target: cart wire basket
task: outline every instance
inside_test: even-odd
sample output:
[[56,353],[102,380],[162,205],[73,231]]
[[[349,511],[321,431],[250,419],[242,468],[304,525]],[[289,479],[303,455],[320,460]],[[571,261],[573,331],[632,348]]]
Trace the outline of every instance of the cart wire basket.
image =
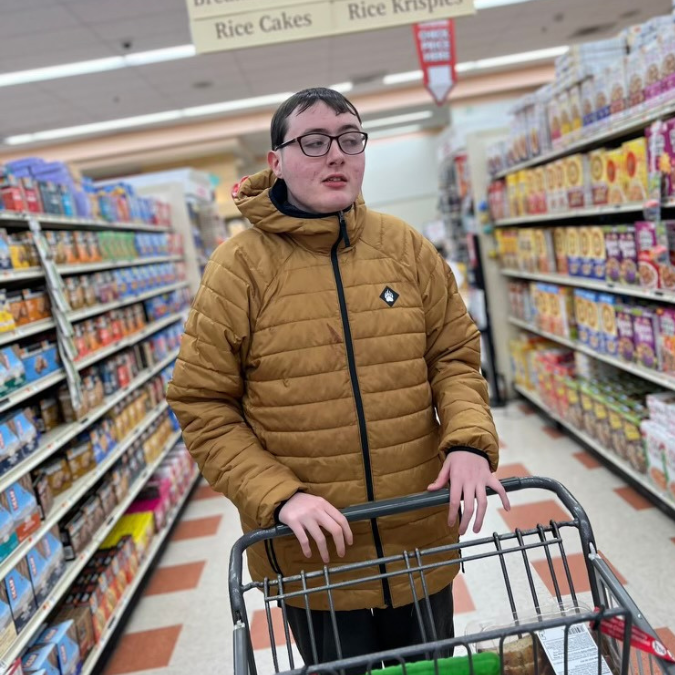
[[[529,477],[501,481],[508,493],[533,488],[553,492],[571,515],[570,521],[539,524],[532,529],[476,538],[453,545],[413,551],[350,565],[324,566],[323,570],[256,582],[244,583],[244,560],[246,549],[257,543],[293,534],[286,525],[247,533],[235,543],[230,556],[229,587],[234,629],[234,675],[363,675],[384,669],[386,675],[630,675],[675,675],[675,663],[605,560],[597,552],[593,531],[585,510],[564,486],[549,478]],[[413,611],[422,639],[422,644],[344,659],[332,591],[402,575],[407,577],[412,591]],[[433,568],[446,565],[461,566],[466,572],[490,583],[490,606],[480,607],[481,623],[468,626],[463,635],[441,641],[436,633],[425,577]],[[448,504],[448,490],[349,507],[343,511],[349,522],[369,520]],[[336,659],[325,663],[318,662],[316,639],[311,627],[309,600],[312,594],[325,594],[329,607]],[[298,602],[306,608],[314,664],[305,665],[295,649],[288,619],[288,601]],[[271,648],[264,665],[256,662],[251,640],[247,606],[259,601],[262,592]],[[570,565],[571,549],[583,556],[584,565]],[[546,587],[541,582],[541,570],[551,576]],[[282,627],[272,617],[281,609]]]

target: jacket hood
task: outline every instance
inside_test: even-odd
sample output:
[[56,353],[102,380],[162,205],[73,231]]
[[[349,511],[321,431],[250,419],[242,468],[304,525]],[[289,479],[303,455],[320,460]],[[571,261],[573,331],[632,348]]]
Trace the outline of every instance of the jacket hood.
[[[241,214],[248,219],[253,226],[268,233],[292,236],[302,248],[328,253],[340,235],[338,214],[312,214],[304,212],[286,203],[287,189],[284,181],[276,178],[271,170],[267,169],[242,180],[233,199]],[[353,206],[343,212],[350,246],[356,243],[364,227],[367,209],[360,194]]]

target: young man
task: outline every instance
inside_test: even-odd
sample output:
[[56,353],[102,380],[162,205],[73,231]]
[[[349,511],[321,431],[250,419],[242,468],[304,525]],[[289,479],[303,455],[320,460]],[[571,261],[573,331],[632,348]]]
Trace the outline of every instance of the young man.
[[[368,210],[361,196],[367,138],[357,111],[341,94],[327,89],[309,89],[292,96],[273,115],[269,169],[242,181],[235,202],[254,227],[218,247],[207,267],[187,323],[168,398],[181,423],[185,442],[210,484],[237,505],[245,531],[285,522],[296,536],[251,549],[247,560],[255,580],[321,569],[324,563],[353,563],[456,542],[475,514],[474,532],[481,529],[486,509],[486,487],[496,489],[508,509],[508,500],[494,474],[498,461],[498,442],[488,403],[487,386],[480,372],[479,333],[467,313],[450,270],[430,243],[403,221]],[[343,658],[421,642],[408,575],[399,575],[332,591]],[[443,508],[349,524],[339,510],[347,506],[442,488],[450,482],[450,510]],[[452,636],[452,583],[458,565],[436,568],[425,575],[439,640]],[[327,594],[311,594],[312,626],[320,664],[336,657]],[[288,617],[305,662],[314,662],[303,599]],[[382,574],[393,567],[378,566]]]

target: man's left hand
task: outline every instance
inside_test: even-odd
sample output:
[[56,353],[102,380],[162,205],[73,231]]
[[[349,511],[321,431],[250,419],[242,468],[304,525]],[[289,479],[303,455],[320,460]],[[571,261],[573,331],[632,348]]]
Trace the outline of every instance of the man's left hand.
[[478,533],[482,528],[487,508],[487,499],[486,488],[492,488],[500,497],[505,510],[510,511],[510,503],[507,495],[496,475],[491,472],[487,459],[469,452],[457,450],[448,455],[436,480],[428,486],[428,490],[433,491],[445,488],[450,482],[450,501],[448,523],[451,528],[457,521],[461,500],[464,506],[459,532],[463,536],[468,530],[472,518],[475,512],[474,533]]

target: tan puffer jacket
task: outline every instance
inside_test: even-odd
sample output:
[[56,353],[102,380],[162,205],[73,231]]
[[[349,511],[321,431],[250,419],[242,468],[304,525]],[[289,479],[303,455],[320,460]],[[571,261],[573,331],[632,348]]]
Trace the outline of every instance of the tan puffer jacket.
[[[245,531],[274,524],[275,509],[299,490],[323,497],[338,508],[425,491],[438,475],[447,450],[463,446],[484,452],[496,471],[499,447],[487,400],[487,386],[480,372],[479,333],[468,315],[451,272],[432,245],[412,228],[396,218],[368,210],[361,199],[343,215],[293,217],[285,203],[285,186],[266,170],[246,180],[240,187],[237,205],[254,226],[220,246],[209,261],[187,322],[179,357],[167,397],[181,424],[185,441],[207,481],[237,505]],[[457,531],[448,530],[446,507],[351,524],[355,543],[340,560],[332,547],[332,561],[342,564],[457,542]],[[248,565],[254,581],[323,568],[317,552],[308,562],[293,536],[249,549]],[[332,592],[336,610],[406,605],[412,601],[409,578],[405,574]],[[452,582],[458,567],[454,565],[425,574],[429,593],[437,592]],[[311,608],[328,609],[327,595],[311,595]],[[401,568],[388,564],[387,573]]]

